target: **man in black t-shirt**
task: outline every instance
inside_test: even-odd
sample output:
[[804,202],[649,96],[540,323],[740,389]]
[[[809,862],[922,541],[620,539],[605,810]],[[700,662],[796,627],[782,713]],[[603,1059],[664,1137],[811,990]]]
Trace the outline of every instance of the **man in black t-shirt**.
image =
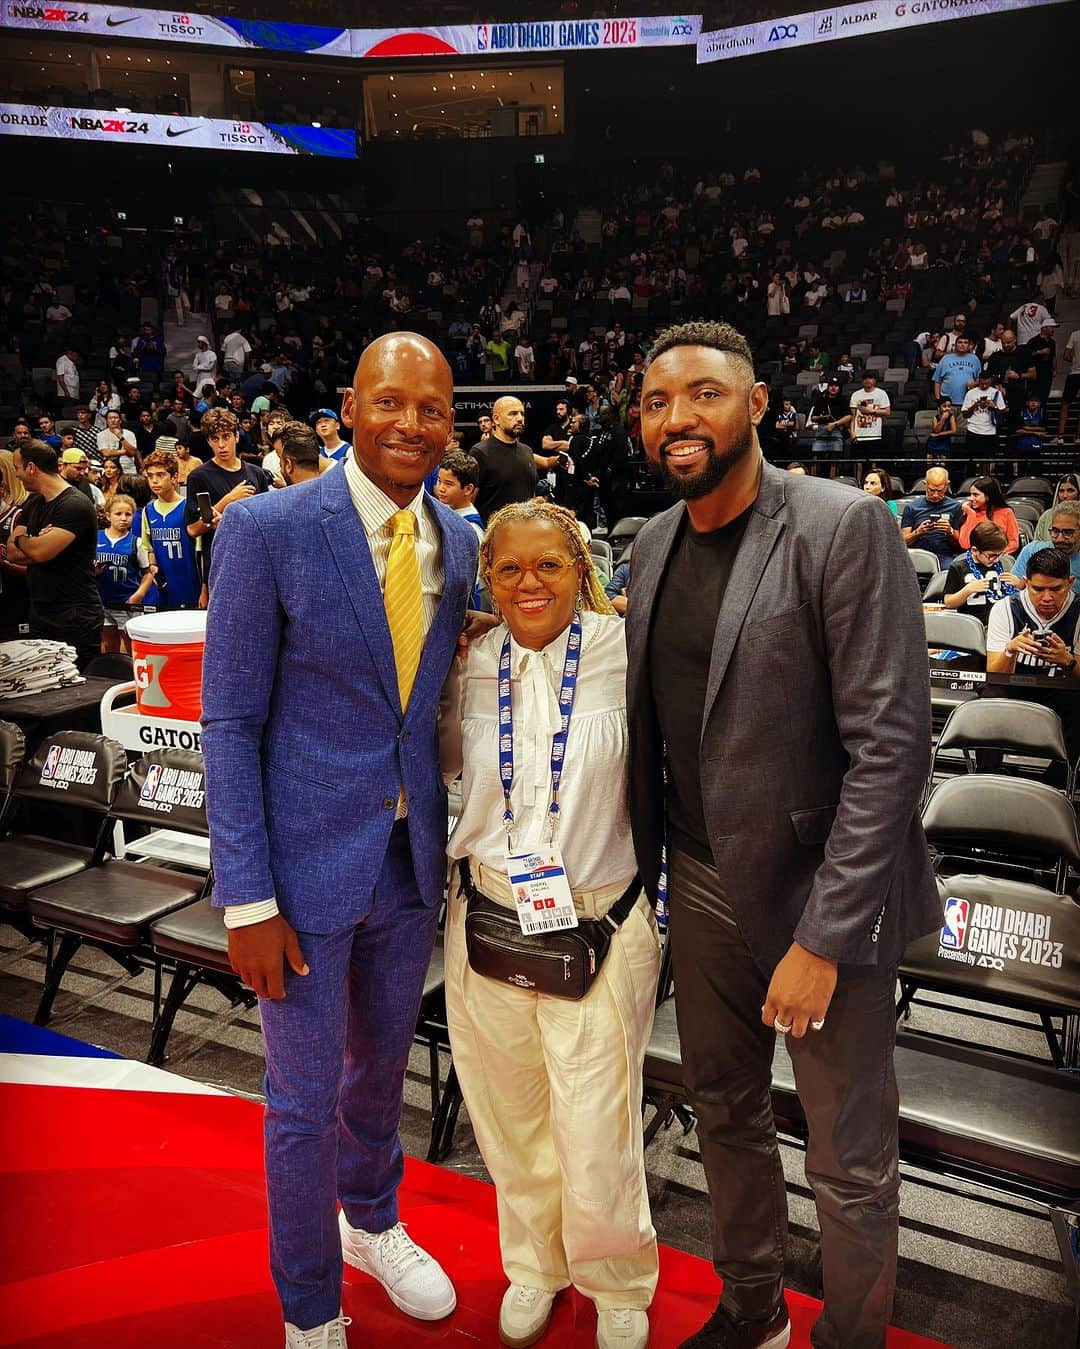
[[568,472],[568,452],[573,429],[573,414],[569,399],[559,397],[555,406],[555,421],[546,428],[542,436],[541,449],[545,456],[558,455],[558,462],[555,468],[554,494],[557,503],[566,506],[571,504],[574,476]]
[[520,440],[524,427],[524,406],[519,398],[508,396],[497,399],[492,409],[493,433],[478,443],[471,451],[479,466],[480,482],[475,505],[486,523],[496,511],[506,505],[531,499],[535,494],[539,470],[556,466],[559,455],[535,455],[529,446]]
[[[203,414],[201,427],[214,457],[192,473],[187,480],[187,492],[184,520],[188,535],[199,541],[201,570],[204,585],[199,605],[204,608],[208,602],[213,538],[213,533],[224,511],[234,502],[269,490],[273,480],[262,468],[242,461],[237,453],[238,420],[229,409],[213,408]],[[211,525],[202,520],[198,498],[201,493],[208,494],[214,517]]]
[[86,496],[59,476],[58,454],[50,445],[34,440],[18,446],[14,453],[14,471],[30,493],[9,541],[9,560],[28,564],[27,578],[30,600],[30,636],[66,642],[75,648],[80,670],[100,651],[100,630],[105,619],[94,568],[98,531],[96,508]]
[[1002,332],[1002,349],[989,357],[985,367],[993,383],[1000,387],[1005,396],[1008,412],[1007,418],[1008,430],[1014,430],[1019,423],[1023,406],[1027,395],[1028,381],[1035,377],[1035,367],[1027,346],[1019,346],[1016,333],[1010,329]]

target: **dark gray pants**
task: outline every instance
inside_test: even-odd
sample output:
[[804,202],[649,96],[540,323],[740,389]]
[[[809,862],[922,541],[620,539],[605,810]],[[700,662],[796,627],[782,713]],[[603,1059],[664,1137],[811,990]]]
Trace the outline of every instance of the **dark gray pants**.
[[[766,1320],[777,1308],[782,1297],[787,1210],[784,1178],[770,1103],[771,1064],[777,1035],[761,1023],[761,1010],[769,982],[744,943],[715,868],[675,850],[670,863],[669,898],[677,1015],[685,1079],[698,1120],[698,1132],[713,1212],[715,1266],[724,1283],[721,1301],[734,1316]],[[879,1349],[884,1346],[895,1286],[898,1222],[898,1098],[893,1065],[895,969],[842,965],[824,1029],[788,1041],[799,1096],[810,1127],[805,1172],[815,1195],[820,1228],[825,1307],[811,1335],[817,1349]]]

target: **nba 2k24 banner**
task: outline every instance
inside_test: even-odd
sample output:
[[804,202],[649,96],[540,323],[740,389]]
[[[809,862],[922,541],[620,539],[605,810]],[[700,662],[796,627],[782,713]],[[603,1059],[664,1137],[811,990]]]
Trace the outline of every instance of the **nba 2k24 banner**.
[[698,64],[784,50],[796,46],[914,28],[925,24],[1017,11],[1047,4],[1067,3],[1069,0],[891,0],[887,3],[872,3],[852,4],[767,20],[716,31],[701,32],[696,43]]
[[171,149],[184,148],[357,158],[357,136],[353,130],[126,112],[2,103],[0,107],[0,135],[32,136],[68,140],[165,146]]
[[4,0],[0,15],[3,26],[62,33],[165,42],[174,45],[259,49],[273,52],[371,59],[485,55],[491,53],[555,52],[585,50],[620,50],[654,46],[693,45],[701,28],[701,15],[604,18],[581,20],[475,24],[393,29],[348,29],[210,16],[195,13],[119,8],[98,4],[55,5],[39,0]]

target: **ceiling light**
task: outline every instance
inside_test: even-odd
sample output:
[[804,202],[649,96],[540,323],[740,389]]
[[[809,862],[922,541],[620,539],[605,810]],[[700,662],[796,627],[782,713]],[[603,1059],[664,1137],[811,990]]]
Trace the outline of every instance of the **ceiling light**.
[[432,86],[432,90],[433,92],[437,92],[437,86]]
[[395,77],[392,73],[389,77],[390,82],[394,81]]
[[548,84],[550,85],[547,85],[547,89],[549,92],[552,91],[552,85]]

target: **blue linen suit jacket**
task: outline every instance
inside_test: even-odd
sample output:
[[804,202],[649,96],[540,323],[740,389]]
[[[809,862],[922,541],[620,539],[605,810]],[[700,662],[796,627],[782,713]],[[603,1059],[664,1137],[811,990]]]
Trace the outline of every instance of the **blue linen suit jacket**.
[[436,749],[439,693],[449,670],[476,575],[477,545],[473,527],[432,497],[425,498],[441,533],[445,581],[405,714],[400,706],[393,646],[367,538],[349,493],[344,470],[335,469],[310,482],[233,504],[225,514],[215,540],[203,678],[202,717],[215,904],[221,907],[276,897],[280,911],[299,932],[329,933],[355,925],[368,914],[391,830],[400,785],[409,801],[409,833],[416,881],[424,901],[434,906],[443,894],[448,807]]

